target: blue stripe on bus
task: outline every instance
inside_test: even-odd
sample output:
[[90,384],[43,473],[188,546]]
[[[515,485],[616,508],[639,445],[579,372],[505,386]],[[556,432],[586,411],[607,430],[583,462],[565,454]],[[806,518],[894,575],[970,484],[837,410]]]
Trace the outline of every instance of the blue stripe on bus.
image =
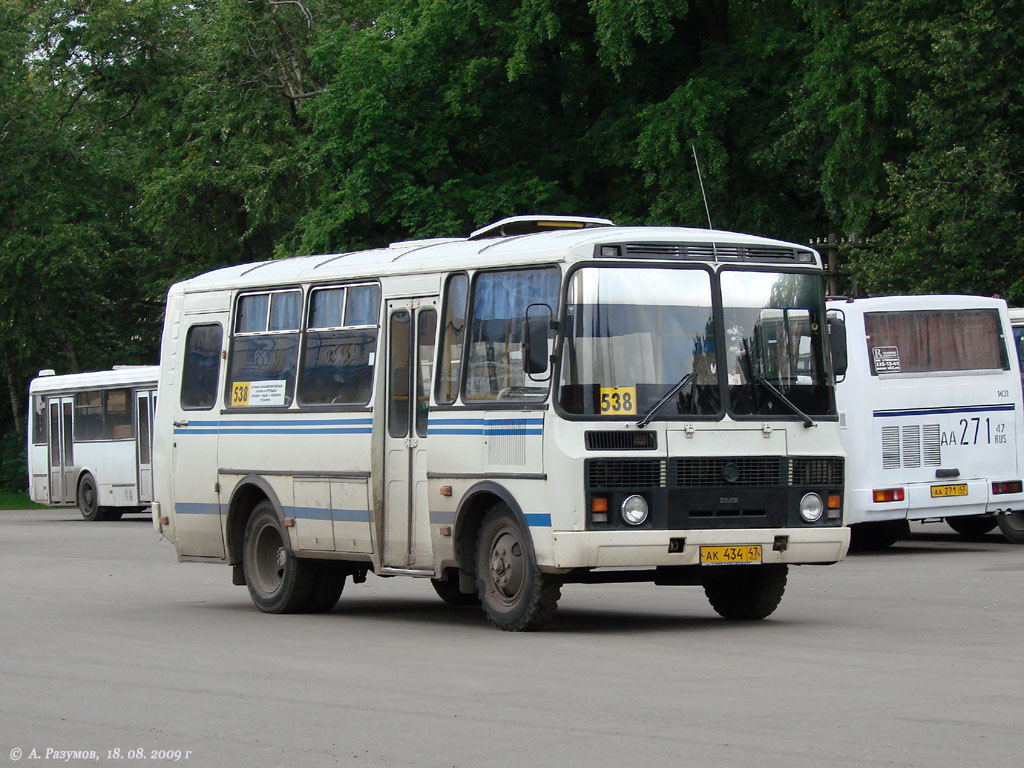
[[473,435],[496,436],[521,435],[543,435],[544,418],[508,418],[487,420],[479,418],[435,418],[428,421],[428,434],[435,435]]
[[285,515],[302,519],[319,520],[327,521],[344,522],[369,523],[371,519],[371,510],[349,509],[329,509],[313,507],[285,507]]
[[1015,411],[1015,403],[1005,404],[982,405],[976,406],[957,406],[909,409],[899,409],[879,411],[873,411],[873,417],[882,418],[906,416],[966,413],[997,411]]
[[176,502],[174,506],[176,514],[197,514],[201,515],[205,514],[218,515],[220,511],[218,503],[194,503]]
[[187,427],[196,427],[245,426],[272,426],[288,424],[314,425],[318,426],[329,425],[372,425],[372,418],[353,418],[351,419],[306,419],[286,420],[282,419],[272,420],[215,420],[211,421],[205,420],[190,420]]
[[551,527],[551,515],[547,513],[526,513],[524,516],[527,524],[532,527]]

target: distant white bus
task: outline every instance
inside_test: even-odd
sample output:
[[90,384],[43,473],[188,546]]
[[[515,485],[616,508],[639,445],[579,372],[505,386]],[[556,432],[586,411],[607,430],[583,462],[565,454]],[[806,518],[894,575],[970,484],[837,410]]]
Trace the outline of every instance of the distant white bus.
[[168,295],[161,355],[160,406],[156,430],[156,528],[174,543],[180,560],[227,562],[258,608],[267,612],[324,611],[334,606],[349,575],[358,583],[368,574],[428,578],[446,603],[480,602],[492,624],[504,630],[537,629],[552,616],[563,583],[626,581],[702,585],[712,606],[727,619],[760,619],[772,613],[782,596],[790,564],[832,564],[844,558],[850,535],[842,520],[844,467],[827,345],[822,270],[819,254],[804,246],[734,233],[678,228],[617,228],[604,219],[517,216],[460,238],[405,242],[374,250],[228,267],[172,286]]
[[898,296],[828,301],[829,312],[842,318],[847,344],[847,370],[836,385],[842,437],[848,456],[847,521],[851,526],[854,545],[887,546],[907,532],[907,521],[944,519],[955,530],[966,535],[985,533],[1024,509],[1021,456],[1024,427],[1021,385],[1006,305],[1003,300],[968,296]]
[[77,505],[86,521],[119,519],[123,513],[143,511],[151,505],[153,490],[152,439],[159,366],[120,366],[111,370],[58,376],[52,371],[43,371],[30,383],[28,425],[28,465],[30,498],[36,503],[53,506]]

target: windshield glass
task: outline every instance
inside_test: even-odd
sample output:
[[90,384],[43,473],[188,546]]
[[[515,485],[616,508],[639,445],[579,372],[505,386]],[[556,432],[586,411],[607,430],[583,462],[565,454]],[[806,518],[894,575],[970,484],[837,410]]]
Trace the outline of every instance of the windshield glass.
[[801,411],[812,416],[833,413],[832,394],[825,371],[824,355],[823,310],[824,301],[822,280],[819,275],[732,270],[723,270],[720,274],[728,367],[727,373],[731,412],[738,415],[792,415],[794,410],[772,391],[772,386]]
[[633,417],[643,414],[688,373],[693,377],[658,411],[658,418],[718,414],[721,408],[715,351],[711,274],[703,269],[587,267],[578,270],[570,277],[566,302],[568,324],[562,357],[559,403],[570,414]]

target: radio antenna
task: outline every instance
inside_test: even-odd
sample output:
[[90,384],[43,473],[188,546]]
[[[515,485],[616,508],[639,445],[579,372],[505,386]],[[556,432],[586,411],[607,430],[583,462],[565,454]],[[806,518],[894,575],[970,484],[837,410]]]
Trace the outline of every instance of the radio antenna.
[[708,221],[708,229],[714,229],[712,223],[708,204],[705,189],[703,183],[699,162],[694,143],[691,141],[691,147],[694,158],[700,186],[704,203]]

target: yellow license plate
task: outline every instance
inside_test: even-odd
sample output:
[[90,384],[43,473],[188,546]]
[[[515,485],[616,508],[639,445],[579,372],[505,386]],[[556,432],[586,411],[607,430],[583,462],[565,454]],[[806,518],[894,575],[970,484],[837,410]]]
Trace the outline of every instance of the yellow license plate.
[[700,546],[700,565],[724,565],[754,563],[762,563],[762,550],[761,545],[746,545],[742,546]]
[[968,488],[967,484],[951,484],[943,485],[931,486],[931,498],[963,496],[968,495]]

